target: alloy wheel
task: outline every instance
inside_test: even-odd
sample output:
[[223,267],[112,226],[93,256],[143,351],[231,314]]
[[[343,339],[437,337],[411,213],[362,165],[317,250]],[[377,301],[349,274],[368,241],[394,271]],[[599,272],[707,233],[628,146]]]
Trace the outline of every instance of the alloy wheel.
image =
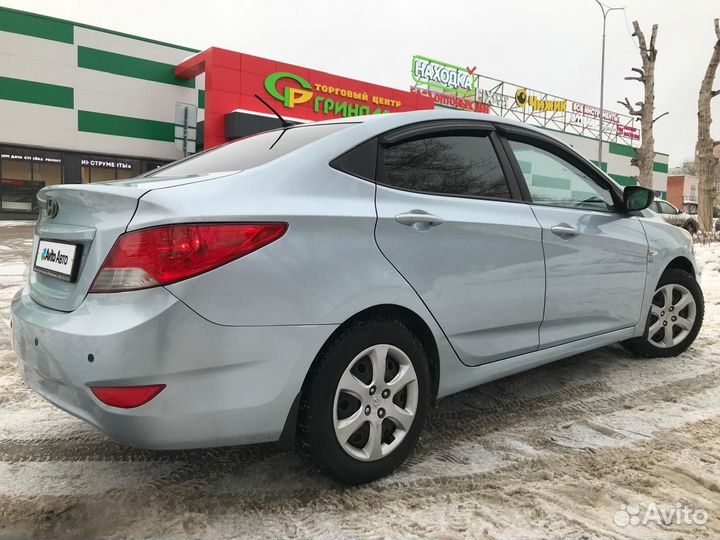
[[388,455],[400,445],[412,426],[418,408],[418,381],[412,362],[404,352],[398,348],[387,344],[378,344],[364,350],[353,359],[342,374],[335,393],[333,409],[333,422],[335,435],[340,445],[347,454],[361,461],[375,461]]
[[684,286],[677,284],[670,284],[660,287],[654,294],[651,306],[650,321],[647,339],[654,347],[667,348],[680,344],[690,333],[694,325],[697,311],[695,300],[690,291]]

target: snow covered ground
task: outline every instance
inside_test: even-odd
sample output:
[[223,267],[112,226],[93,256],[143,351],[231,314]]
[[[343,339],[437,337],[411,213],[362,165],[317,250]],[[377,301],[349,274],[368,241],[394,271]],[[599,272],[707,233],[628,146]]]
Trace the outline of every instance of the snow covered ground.
[[312,538],[478,538],[577,537],[638,538],[719,537],[720,528],[720,243],[696,248],[704,267],[703,286],[706,297],[705,324],[695,344],[680,358],[638,361],[617,345],[586,353],[442,400],[431,415],[418,451],[396,475],[365,487],[343,488],[310,470],[296,456],[271,445],[174,452],[143,451],[118,445],[91,427],[46,403],[27,389],[16,373],[16,360],[9,343],[9,300],[23,281],[29,259],[31,226],[0,227],[0,538],[32,537]]

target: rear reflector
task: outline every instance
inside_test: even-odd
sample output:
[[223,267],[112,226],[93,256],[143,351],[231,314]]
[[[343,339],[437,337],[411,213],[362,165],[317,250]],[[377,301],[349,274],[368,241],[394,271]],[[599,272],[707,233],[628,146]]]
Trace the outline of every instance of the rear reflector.
[[167,386],[163,384],[155,385],[119,387],[91,387],[91,391],[100,401],[109,406],[128,409],[138,407],[148,402],[158,395]]
[[252,223],[234,224],[200,224],[164,226],[130,232],[120,236],[108,255],[90,288],[90,292],[114,292],[134,290],[174,283],[207,272],[257,250],[281,237],[287,229],[287,223]]

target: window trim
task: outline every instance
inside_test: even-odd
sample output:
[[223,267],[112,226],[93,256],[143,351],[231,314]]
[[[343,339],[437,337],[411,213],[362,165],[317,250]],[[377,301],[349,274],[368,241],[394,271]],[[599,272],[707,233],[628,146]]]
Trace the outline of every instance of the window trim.
[[[371,182],[376,183],[378,164],[379,142],[380,136],[376,135],[353,146],[353,147],[331,160],[328,165],[335,170],[342,172],[350,176]],[[372,168],[373,172],[371,178],[366,177],[349,170],[344,165],[344,161],[346,157],[364,145],[371,142],[374,141],[374,165]]]
[[[566,146],[550,137],[517,126],[496,124],[504,150],[511,164],[516,181],[520,185],[524,200],[529,204],[539,206],[561,208],[582,211],[627,215],[623,210],[623,194],[621,189],[608,177],[585,158],[571,148]],[[535,146],[572,165],[601,187],[607,186],[615,206],[614,210],[606,210],[586,208],[582,208],[537,202],[533,200],[528,186],[518,161],[510,145],[510,141],[515,141]]]
[[[399,191],[432,196],[451,197],[472,200],[484,200],[502,202],[525,203],[522,194],[514,176],[509,162],[503,150],[499,138],[492,123],[469,120],[434,120],[400,127],[378,136],[378,143],[376,161],[375,183],[380,186]],[[388,183],[384,166],[384,153],[386,147],[434,135],[468,132],[480,132],[489,139],[498,161],[511,198],[505,198],[465,194],[443,193],[404,188]]]

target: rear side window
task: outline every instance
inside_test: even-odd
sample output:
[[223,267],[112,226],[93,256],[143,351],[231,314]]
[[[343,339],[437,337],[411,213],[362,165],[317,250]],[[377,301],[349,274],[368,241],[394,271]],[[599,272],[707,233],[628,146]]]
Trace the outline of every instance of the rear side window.
[[241,139],[206,151],[169,165],[148,174],[146,178],[185,176],[220,172],[244,170],[262,165],[313,142],[347,128],[352,123],[335,123],[333,124],[311,124],[270,131]]
[[435,135],[406,141],[384,148],[384,175],[381,183],[402,189],[435,194],[476,197],[511,199],[510,191],[491,141],[486,134],[456,134],[440,135]]

